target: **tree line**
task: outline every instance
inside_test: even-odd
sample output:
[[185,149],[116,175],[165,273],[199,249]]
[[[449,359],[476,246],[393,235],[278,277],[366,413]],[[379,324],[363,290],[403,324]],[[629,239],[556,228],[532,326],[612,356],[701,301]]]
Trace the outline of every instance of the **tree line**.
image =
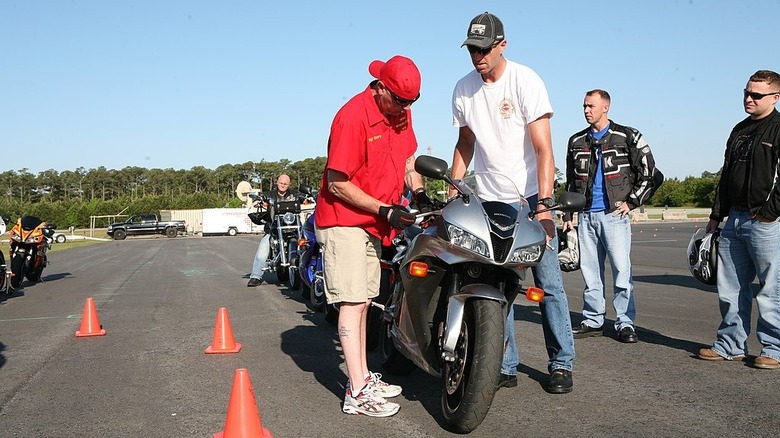
[[285,159],[274,162],[264,161],[222,165],[213,170],[202,166],[196,166],[188,170],[164,169],[129,166],[119,170],[100,167],[93,169],[80,168],[59,172],[51,168],[33,175],[26,167],[17,171],[11,170],[0,173],[0,214],[14,220],[24,215],[35,215],[62,228],[70,227],[81,228],[89,226],[91,216],[145,213],[157,213],[161,210],[176,209],[195,209],[243,206],[234,193],[239,181],[248,181],[258,190],[267,191],[274,187],[278,175],[285,173],[290,176],[292,188],[304,184],[318,188],[326,160],[324,156],[294,162]]
[[[52,169],[34,174],[25,168],[17,171],[10,170],[0,173],[0,214],[14,220],[23,215],[35,215],[62,228],[70,227],[81,228],[89,226],[91,216],[145,213],[156,213],[161,210],[239,207],[243,205],[234,194],[239,181],[250,181],[253,187],[261,191],[273,189],[277,176],[284,173],[291,177],[291,188],[304,183],[318,190],[326,161],[324,156],[294,162],[285,159],[274,162],[264,161],[222,165],[213,170],[200,166],[185,170],[146,168],[130,166],[118,170],[101,167],[94,169],[79,168],[60,172]],[[708,207],[712,205],[719,173],[704,172],[700,177],[688,177],[683,180],[675,178],[667,179],[651,200],[649,206],[674,207]],[[427,181],[428,190],[432,195],[446,190],[442,181]],[[560,180],[563,174],[556,172]],[[108,223],[97,223],[102,227]]]

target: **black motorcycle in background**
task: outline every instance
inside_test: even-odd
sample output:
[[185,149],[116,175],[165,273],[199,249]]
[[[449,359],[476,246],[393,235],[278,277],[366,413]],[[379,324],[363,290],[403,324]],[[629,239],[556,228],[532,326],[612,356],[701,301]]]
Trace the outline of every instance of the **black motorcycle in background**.
[[279,282],[286,283],[290,289],[297,290],[301,284],[301,279],[298,273],[298,249],[299,241],[302,237],[302,228],[303,222],[301,216],[302,204],[309,201],[305,196],[298,196],[295,200],[285,201],[277,201],[270,206],[271,200],[264,195],[251,196],[256,201],[267,207],[258,207],[258,215],[250,215],[250,219],[257,224],[265,224],[265,232],[270,235],[270,248],[269,257],[266,269],[274,272]]

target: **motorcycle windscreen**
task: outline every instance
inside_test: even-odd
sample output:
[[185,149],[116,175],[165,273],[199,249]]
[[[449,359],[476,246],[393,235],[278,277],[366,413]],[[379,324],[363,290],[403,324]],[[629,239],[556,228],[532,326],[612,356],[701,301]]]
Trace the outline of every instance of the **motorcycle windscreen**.
[[43,221],[39,218],[34,216],[23,216],[21,219],[21,224],[22,228],[26,231],[30,231],[34,229],[40,225]]

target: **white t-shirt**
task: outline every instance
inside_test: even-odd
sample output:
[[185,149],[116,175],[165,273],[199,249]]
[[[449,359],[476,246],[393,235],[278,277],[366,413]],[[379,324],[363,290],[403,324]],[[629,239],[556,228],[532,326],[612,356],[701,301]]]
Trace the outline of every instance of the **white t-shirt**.
[[521,194],[528,197],[538,194],[537,164],[536,155],[527,128],[528,124],[547,114],[554,115],[543,80],[532,69],[508,60],[506,68],[499,80],[492,83],[486,83],[475,69],[458,81],[453,93],[452,106],[454,127],[468,126],[476,136],[473,164],[475,172],[497,172],[505,175],[513,181]]

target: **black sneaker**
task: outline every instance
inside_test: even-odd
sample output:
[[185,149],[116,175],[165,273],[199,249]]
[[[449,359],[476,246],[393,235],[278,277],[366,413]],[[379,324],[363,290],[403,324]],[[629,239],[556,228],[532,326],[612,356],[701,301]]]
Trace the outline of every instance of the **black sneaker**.
[[623,343],[634,343],[638,342],[638,338],[633,327],[629,326],[624,326],[618,333],[618,340]]
[[551,374],[547,389],[549,393],[557,394],[570,393],[573,389],[573,383],[572,372],[564,369],[555,369]]
[[575,339],[579,339],[584,338],[598,336],[603,336],[603,326],[595,327],[591,327],[587,325],[583,322],[577,327],[573,328],[572,332]]
[[247,284],[247,287],[256,287],[262,284],[263,282],[263,280],[262,279],[250,278],[250,279]]
[[499,382],[498,387],[499,388],[505,387],[506,388],[516,387],[518,384],[517,377],[516,375],[512,375],[501,373]]

